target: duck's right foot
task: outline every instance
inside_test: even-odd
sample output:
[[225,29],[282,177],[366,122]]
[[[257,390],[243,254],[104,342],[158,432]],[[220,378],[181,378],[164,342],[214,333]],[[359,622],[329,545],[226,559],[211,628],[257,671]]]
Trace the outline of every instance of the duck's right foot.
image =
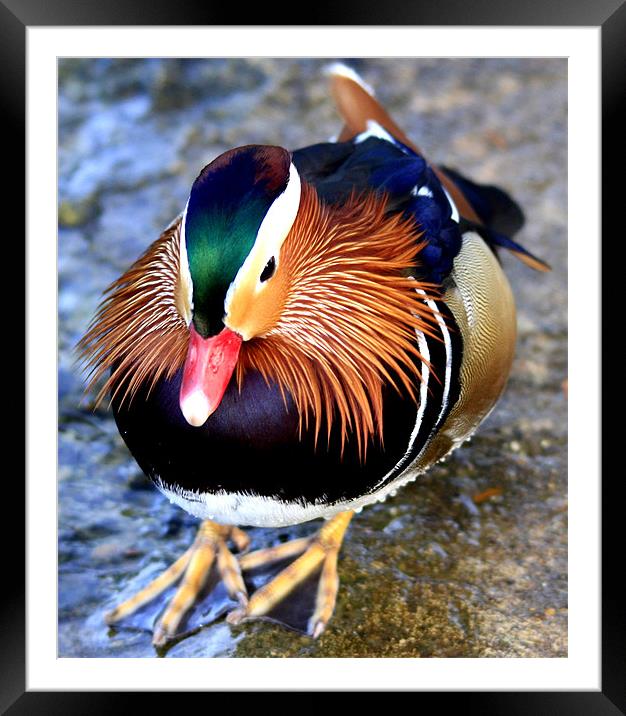
[[245,608],[248,598],[238,561],[228,549],[228,540],[232,541],[240,552],[249,545],[249,538],[242,530],[233,526],[223,526],[211,521],[203,521],[193,544],[183,555],[164,572],[138,593],[105,615],[106,624],[115,624],[157,597],[182,577],[182,582],[163,614],[154,626],[153,637],[153,645],[160,647],[176,637],[178,628],[185,615],[199,597],[215,562],[221,578],[231,598],[237,600],[241,608]]

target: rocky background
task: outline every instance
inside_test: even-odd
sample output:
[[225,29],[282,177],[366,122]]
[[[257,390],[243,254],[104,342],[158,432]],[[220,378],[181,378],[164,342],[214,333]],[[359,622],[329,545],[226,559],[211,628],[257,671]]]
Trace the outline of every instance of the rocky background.
[[[516,361],[505,395],[471,442],[385,503],[367,508],[352,522],[340,561],[341,586],[335,616],[318,642],[259,621],[238,627],[198,614],[190,622],[191,633],[159,656],[472,657],[562,657],[567,655],[567,405],[564,384],[567,374],[566,280],[567,62],[555,59],[370,59],[349,61],[371,85],[402,127],[434,161],[456,167],[477,181],[497,183],[511,192],[526,211],[527,223],[518,240],[553,266],[553,273],[538,275],[507,254],[502,259],[518,301],[519,337]],[[204,165],[227,148],[248,143],[280,144],[290,149],[324,140],[338,131],[339,121],[328,95],[322,60],[260,59],[230,60],[59,60],[59,81],[59,458],[58,481],[59,656],[156,656],[146,628],[163,603],[156,604],[126,629],[108,629],[102,614],[148,581],[190,546],[197,522],[163,497],[145,479],[127,451],[105,406],[94,411],[82,397],[83,377],[74,362],[73,347],[84,332],[105,287],[121,274],[184,206],[191,183]],[[261,547],[314,531],[316,522],[282,530],[250,529],[255,547]]]

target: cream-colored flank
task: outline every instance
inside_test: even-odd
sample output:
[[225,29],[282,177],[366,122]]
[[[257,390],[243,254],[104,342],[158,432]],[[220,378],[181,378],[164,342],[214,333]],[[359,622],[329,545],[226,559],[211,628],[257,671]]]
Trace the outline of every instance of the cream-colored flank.
[[476,233],[464,234],[462,250],[455,259],[450,284],[443,298],[454,315],[463,339],[463,357],[460,373],[461,390],[459,398],[432,442],[424,452],[415,468],[422,471],[469,437],[492,409],[504,389],[511,367],[515,350],[516,322],[515,304],[509,283],[494,254]]

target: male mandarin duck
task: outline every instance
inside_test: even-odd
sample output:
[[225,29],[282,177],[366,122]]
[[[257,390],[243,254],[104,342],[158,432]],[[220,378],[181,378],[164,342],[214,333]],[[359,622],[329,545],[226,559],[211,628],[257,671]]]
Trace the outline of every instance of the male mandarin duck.
[[[351,68],[338,63],[329,68],[332,93],[345,125],[337,139],[292,151],[276,146],[247,145],[226,152],[204,167],[193,184],[185,210],[135,264],[111,286],[79,348],[94,382],[108,375],[97,400],[109,393],[118,429],[140,467],[169,499],[203,521],[194,544],[164,574],[106,616],[107,623],[116,623],[181,579],[180,587],[154,628],[153,642],[160,646],[173,638],[215,563],[226,589],[240,605],[227,616],[231,624],[254,618],[274,618],[294,627],[287,618],[275,616],[290,593],[315,576],[315,598],[303,630],[317,638],[333,614],[338,585],[337,558],[344,535],[354,513],[396,491],[468,439],[491,410],[504,388],[513,360],[516,329],[514,298],[494,248],[504,246],[538,271],[548,267],[509,238],[524,224],[521,209],[499,188],[475,184],[452,170],[431,165],[376,100],[373,92]],[[246,554],[249,538],[239,527],[292,525],[318,518],[327,520],[316,535]],[[256,566],[292,560],[277,576],[249,596],[242,574]],[[228,544],[244,553],[235,557]]]

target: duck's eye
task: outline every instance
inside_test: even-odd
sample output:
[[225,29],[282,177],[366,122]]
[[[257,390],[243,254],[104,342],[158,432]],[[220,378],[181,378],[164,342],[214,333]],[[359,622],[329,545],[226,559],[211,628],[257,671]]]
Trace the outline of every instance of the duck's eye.
[[260,279],[261,282],[264,282],[271,278],[274,274],[276,265],[275,258],[272,256],[268,261],[261,274]]

